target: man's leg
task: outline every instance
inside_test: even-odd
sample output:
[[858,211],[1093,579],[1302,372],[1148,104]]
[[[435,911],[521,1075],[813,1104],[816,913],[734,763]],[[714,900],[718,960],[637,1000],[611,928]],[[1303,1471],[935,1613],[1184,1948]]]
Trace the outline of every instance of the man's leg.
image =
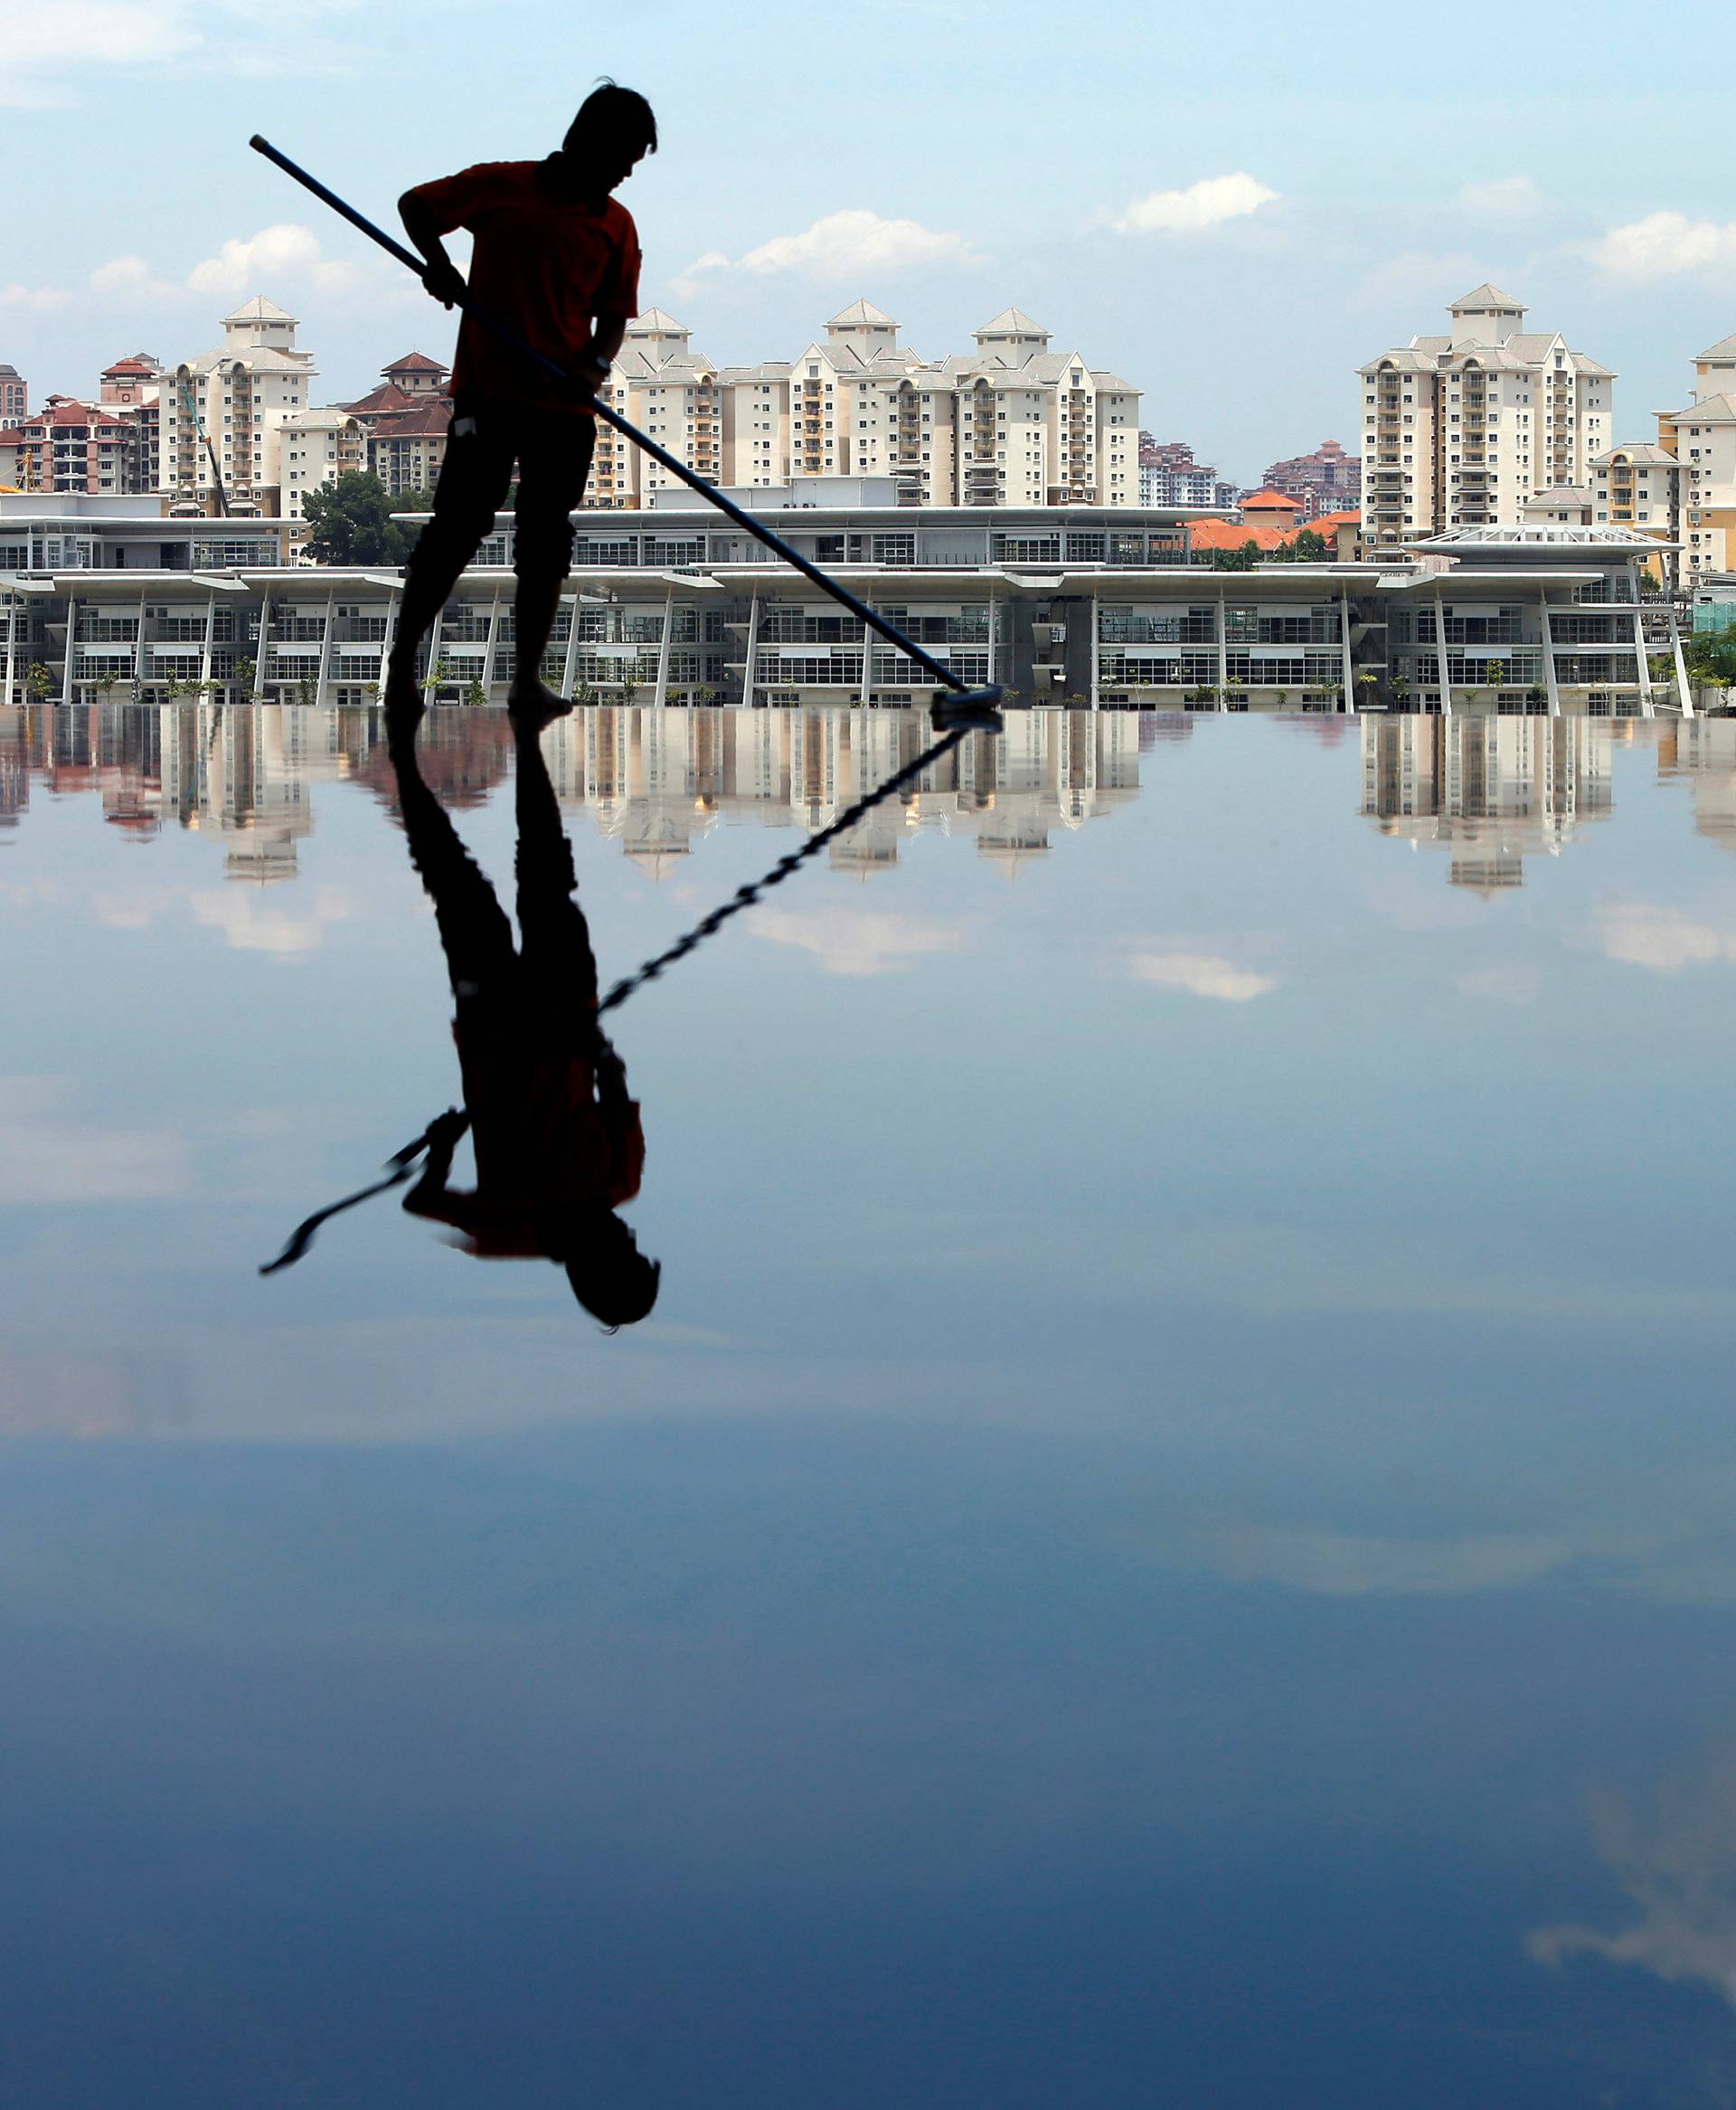
[[542,682],[542,667],[561,594],[570,572],[573,536],[571,515],[581,504],[594,447],[594,421],[588,417],[550,416],[537,452],[520,456],[516,510],[515,565],[517,582],[514,611],[515,671],[508,698],[514,712],[538,724],[564,713],[571,706]]
[[516,903],[524,970],[535,1005],[571,1048],[585,1049],[595,1037],[598,973],[586,917],[573,896],[577,883],[571,847],[540,744],[538,725],[523,712],[515,714]]
[[411,857],[433,904],[455,997],[461,1002],[494,994],[514,972],[515,957],[511,927],[493,888],[462,843],[449,818],[420,774],[412,739],[394,743],[391,750],[400,808]]
[[468,413],[456,415],[437,487],[433,517],[421,533],[408,563],[395,638],[388,666],[385,696],[387,710],[401,722],[419,716],[422,706],[416,672],[418,651],[423,637],[439,618],[463,572],[489,532],[511,480],[511,441],[489,431],[486,412],[480,419]]

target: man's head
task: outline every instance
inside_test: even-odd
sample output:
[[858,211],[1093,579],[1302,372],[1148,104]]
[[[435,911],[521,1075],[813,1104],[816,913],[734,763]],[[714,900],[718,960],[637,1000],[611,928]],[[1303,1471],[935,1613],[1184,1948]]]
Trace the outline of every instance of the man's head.
[[563,1264],[574,1297],[599,1323],[612,1329],[640,1321],[650,1313],[657,1300],[661,1265],[640,1254],[630,1228],[611,1211],[600,1210],[580,1225],[571,1225],[552,1256]]
[[657,150],[656,123],[649,103],[643,95],[606,80],[590,93],[577,113],[563,140],[561,152],[568,161],[605,191],[611,191],[625,179],[646,154]]

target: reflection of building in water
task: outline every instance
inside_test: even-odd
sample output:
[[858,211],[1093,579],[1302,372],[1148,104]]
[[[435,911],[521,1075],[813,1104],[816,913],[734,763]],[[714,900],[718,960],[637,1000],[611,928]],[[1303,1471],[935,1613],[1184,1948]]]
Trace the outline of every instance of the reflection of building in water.
[[[604,706],[576,712],[550,729],[546,743],[552,779],[562,803],[588,809],[599,828],[653,876],[662,875],[721,819],[798,825],[812,835],[833,825],[850,805],[912,762],[932,737],[925,714],[876,709],[711,714]],[[979,854],[1016,866],[1024,856],[1047,850],[1052,828],[1075,828],[1137,794],[1139,720],[1127,714],[1034,714],[1009,715],[1005,734],[975,734],[828,846],[832,867],[866,875],[896,864],[901,839],[924,828],[975,837]]]
[[1660,774],[1666,777],[1685,777],[1690,784],[1696,829],[1727,850],[1736,853],[1736,718],[1699,718],[1667,725],[1661,733],[1658,752]]
[[38,774],[55,793],[96,790],[108,823],[146,838],[168,824],[212,833],[223,843],[227,876],[264,884],[295,874],[297,841],[312,828],[311,782],[349,775],[375,737],[367,713],[352,710],[202,705],[139,706],[110,705],[0,710],[0,815],[15,815],[27,806],[29,779]]
[[1447,846],[1450,851],[1449,881],[1487,894],[1524,884],[1523,859],[1528,854],[1557,855],[1582,822],[1606,817],[1611,809],[1611,755],[1617,727],[1605,719],[1450,716],[1365,717],[1363,721],[1363,815],[1375,820],[1382,834]]
[[[377,708],[192,704],[157,706],[105,704],[66,708],[0,706],[0,827],[26,811],[33,776],[57,793],[96,791],[108,822],[146,837],[168,826],[207,832],[222,840],[228,876],[263,884],[294,875],[299,840],[312,831],[315,783],[353,779],[391,804],[394,792]],[[543,742],[557,794],[654,877],[666,876],[721,821],[819,831],[915,759],[933,739],[926,712],[854,707],[733,713],[669,710],[638,705],[579,707],[548,729]],[[975,734],[827,846],[832,867],[865,875],[896,864],[902,839],[925,829],[975,837],[978,853],[1015,870],[1024,857],[1048,850],[1052,829],[1073,830],[1137,795],[1141,720],[1135,714],[1013,714],[1004,735]],[[424,775],[448,806],[474,806],[506,777],[513,739],[504,712],[444,707],[429,711],[418,741]]]

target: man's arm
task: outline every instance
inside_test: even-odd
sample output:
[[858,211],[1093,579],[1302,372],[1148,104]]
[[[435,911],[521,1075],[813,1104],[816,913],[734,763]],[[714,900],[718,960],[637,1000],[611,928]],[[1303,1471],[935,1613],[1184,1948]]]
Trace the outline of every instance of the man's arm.
[[592,332],[586,344],[577,351],[569,370],[571,377],[588,393],[594,393],[607,379],[611,367],[623,345],[628,318],[625,315],[604,314],[594,317]]
[[400,216],[414,247],[428,260],[428,268],[421,276],[426,289],[449,309],[461,300],[467,289],[466,282],[443,245],[442,231],[433,212],[417,190],[402,194],[399,202]]

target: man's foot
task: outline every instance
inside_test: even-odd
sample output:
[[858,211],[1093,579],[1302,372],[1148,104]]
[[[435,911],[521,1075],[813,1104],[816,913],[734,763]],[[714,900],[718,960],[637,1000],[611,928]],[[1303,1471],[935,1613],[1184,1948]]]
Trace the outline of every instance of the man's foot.
[[536,679],[522,680],[514,681],[508,692],[507,709],[514,724],[527,731],[537,732],[557,718],[571,714],[572,704]]

